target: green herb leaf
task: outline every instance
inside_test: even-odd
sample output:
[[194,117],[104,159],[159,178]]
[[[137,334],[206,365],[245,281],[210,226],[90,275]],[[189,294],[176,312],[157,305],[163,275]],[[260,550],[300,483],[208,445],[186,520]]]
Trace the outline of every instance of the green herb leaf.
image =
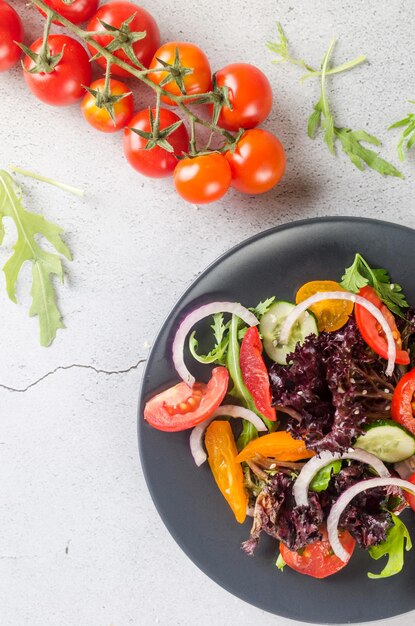
[[254,314],[257,317],[261,317],[267,312],[274,302],[275,300],[275,296],[271,297],[258,303],[259,304],[255,307],[250,309]]
[[394,524],[389,530],[385,541],[378,545],[374,546],[369,549],[369,553],[372,558],[376,560],[384,556],[388,556],[388,560],[383,570],[378,574],[368,573],[368,577],[372,579],[384,578],[392,576],[400,572],[404,563],[404,550],[409,551],[412,547],[412,542],[408,530],[403,522],[395,515],[391,513],[392,519]]
[[341,286],[348,291],[356,293],[363,287],[369,284],[374,288],[378,296],[382,301],[392,312],[401,317],[404,315],[402,309],[408,308],[408,304],[399,284],[390,282],[389,273],[384,269],[372,269],[364,258],[357,252],[352,265],[346,269],[341,282]]
[[[415,113],[409,113],[405,118],[396,122],[388,127],[388,130],[405,127],[399,138],[397,145],[398,158],[402,161],[404,161],[406,157],[406,153],[410,151],[415,144]],[[408,101],[414,104],[414,101]]]
[[363,169],[362,161],[370,168],[384,176],[392,176],[400,178],[404,178],[403,174],[393,165],[382,158],[374,151],[362,145],[361,142],[364,141],[378,146],[382,143],[373,136],[361,130],[356,131],[346,128],[335,128],[334,132],[336,136],[340,141],[342,148],[344,152],[358,169]]
[[[5,275],[7,292],[10,299],[16,303],[16,296],[15,292],[18,276],[23,265],[27,261],[32,262],[32,303],[29,315],[38,315],[40,327],[40,343],[44,346],[50,345],[56,336],[57,329],[64,328],[60,312],[57,306],[55,293],[51,279],[51,275],[56,275],[63,282],[64,275],[61,259],[58,255],[44,251],[35,240],[36,235],[44,235],[60,254],[71,260],[71,253],[61,238],[62,229],[55,225],[45,220],[42,216],[26,211],[22,205],[21,190],[7,172],[0,170],[0,223],[5,216],[10,217],[15,224],[17,231],[17,240],[13,248],[13,253],[3,268]],[[0,244],[5,232],[1,226],[0,231]]]
[[312,480],[310,484],[310,490],[315,492],[319,492],[323,491],[327,489],[330,481],[333,474],[337,474],[340,472],[342,465],[341,460],[336,460],[319,470]]
[[286,565],[286,563],[283,558],[280,552],[276,561],[276,566],[280,571],[284,571],[283,570]]
[[226,355],[229,341],[227,334],[231,322],[225,324],[222,312],[213,315],[213,323],[211,326],[215,340],[215,345],[209,353],[205,355],[198,354],[199,344],[194,331],[192,333],[189,338],[189,349],[193,357],[199,362],[205,364],[215,363],[221,365],[226,365]]

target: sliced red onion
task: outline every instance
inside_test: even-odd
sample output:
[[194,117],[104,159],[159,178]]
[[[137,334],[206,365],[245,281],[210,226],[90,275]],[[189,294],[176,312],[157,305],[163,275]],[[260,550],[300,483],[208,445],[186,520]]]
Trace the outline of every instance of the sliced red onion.
[[298,506],[308,506],[308,492],[310,484],[317,472],[332,462],[338,460],[349,459],[356,460],[371,466],[381,477],[388,477],[391,475],[383,462],[374,455],[366,451],[349,449],[347,453],[332,453],[328,451],[324,451],[309,460],[302,469],[300,473],[295,481],[293,489],[293,495]]
[[391,376],[393,373],[396,357],[396,347],[392,332],[385,318],[379,309],[372,303],[361,296],[347,292],[340,291],[336,292],[319,292],[308,298],[299,304],[290,312],[282,325],[279,340],[280,344],[287,344],[291,330],[297,320],[308,308],[317,303],[326,300],[346,300],[357,304],[368,310],[375,318],[381,327],[387,340],[388,346],[388,362],[386,370],[386,375]]
[[403,461],[394,464],[394,468],[399,475],[403,479],[408,479],[411,475],[415,473],[415,455]]
[[245,419],[251,423],[259,431],[266,431],[267,428],[261,419],[252,411],[243,407],[232,405],[222,405],[211,416],[193,428],[189,439],[191,452],[197,466],[201,465],[206,461],[207,457],[203,447],[203,439],[204,433],[208,425],[215,419],[222,416],[226,416]]
[[344,491],[332,507],[329,515],[327,521],[328,538],[330,542],[333,552],[344,562],[348,560],[349,556],[346,550],[342,546],[338,536],[338,527],[341,515],[353,498],[360,493],[369,489],[380,487],[394,486],[399,487],[415,495],[415,485],[408,481],[393,477],[377,477],[359,482]]
[[243,320],[249,326],[259,325],[259,321],[253,313],[239,303],[231,302],[212,302],[196,309],[189,314],[181,323],[177,331],[173,342],[172,351],[173,362],[176,370],[184,382],[193,387],[195,380],[187,368],[184,362],[184,349],[186,338],[189,333],[196,323],[208,316],[219,313],[227,313],[234,314]]

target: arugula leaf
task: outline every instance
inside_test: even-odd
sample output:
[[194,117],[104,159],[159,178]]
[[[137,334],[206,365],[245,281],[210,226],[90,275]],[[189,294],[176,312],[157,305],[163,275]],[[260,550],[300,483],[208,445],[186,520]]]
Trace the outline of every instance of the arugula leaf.
[[250,311],[252,311],[256,317],[262,317],[269,309],[274,302],[275,300],[275,296],[273,296],[261,302],[255,307],[250,309]]
[[[307,72],[301,80],[313,77],[320,77],[320,98],[314,106],[307,124],[307,132],[309,137],[314,138],[320,128],[323,132],[324,140],[331,154],[335,154],[336,139],[340,144],[343,151],[360,171],[364,169],[364,165],[385,176],[392,176],[404,178],[396,167],[382,158],[373,150],[361,144],[363,142],[379,147],[381,143],[377,138],[363,130],[352,130],[348,127],[337,127],[330,109],[327,95],[326,84],[327,76],[349,70],[367,59],[362,55],[352,60],[333,68],[329,68],[329,60],[335,44],[335,40],[331,41],[328,49],[323,58],[320,70],[316,70],[302,60],[293,58],[288,52],[288,42],[280,24],[278,24],[279,42],[268,42],[267,47],[280,57],[274,62],[281,62],[286,61],[304,68]],[[408,121],[411,126],[405,129],[403,140],[413,132],[407,144],[408,151],[415,143],[415,116],[414,114],[413,127],[409,119],[402,120],[396,125],[403,125]]]
[[229,340],[226,335],[230,325],[230,322],[224,323],[223,313],[218,313],[213,315],[213,323],[211,326],[215,340],[215,345],[211,351],[206,355],[202,355],[198,354],[199,343],[195,335],[195,331],[193,331],[189,338],[189,349],[193,357],[200,363],[207,364],[216,363],[220,365],[226,365],[226,354],[228,347]]
[[4,229],[2,223],[4,217],[10,217],[15,224],[17,231],[17,239],[13,249],[13,254],[3,267],[5,275],[7,292],[9,297],[13,302],[17,302],[15,290],[19,273],[24,263],[29,260],[32,264],[32,287],[31,291],[32,303],[30,310],[30,316],[39,316],[40,334],[40,343],[44,346],[50,345],[54,339],[59,328],[65,328],[57,305],[55,291],[50,277],[56,275],[63,283],[64,273],[61,259],[58,255],[44,251],[36,241],[36,235],[44,235],[60,254],[71,260],[71,253],[61,238],[62,229],[46,220],[41,216],[27,211],[23,208],[21,189],[6,171],[0,169],[0,246],[4,236]]
[[371,547],[368,552],[373,559],[377,560],[383,556],[387,556],[388,560],[383,570],[378,574],[368,573],[368,577],[372,579],[384,578],[392,576],[400,572],[404,563],[404,550],[409,551],[412,547],[412,542],[408,530],[403,522],[395,515],[391,513],[394,524],[390,529],[385,540],[381,544]]
[[391,283],[387,270],[381,268],[377,269],[372,269],[364,258],[357,252],[355,258],[351,266],[346,269],[340,284],[345,289],[350,292],[357,293],[359,289],[369,284],[374,288],[378,296],[389,309],[398,316],[403,317],[403,309],[409,306],[402,291],[402,287],[396,283]]
[[[414,147],[415,143],[415,113],[410,113],[403,119],[398,121],[388,127],[388,130],[394,129],[402,127],[406,127],[403,131],[400,136],[397,144],[397,148],[398,158],[402,161],[404,161],[406,156],[406,152],[408,152]],[[415,101],[410,100],[409,103],[415,104]]]
[[277,568],[281,571],[283,571],[283,570],[286,565],[286,563],[283,558],[281,553],[279,553],[278,557],[275,564]]
[[342,464],[341,460],[336,460],[319,470],[312,480],[310,484],[310,490],[315,492],[319,492],[323,491],[327,489],[330,481],[333,474],[337,474],[341,471]]

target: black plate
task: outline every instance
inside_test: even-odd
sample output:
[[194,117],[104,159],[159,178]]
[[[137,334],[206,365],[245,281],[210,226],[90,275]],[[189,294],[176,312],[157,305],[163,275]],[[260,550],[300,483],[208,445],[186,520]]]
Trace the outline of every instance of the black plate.
[[[214,300],[239,301],[248,307],[274,294],[280,299],[292,300],[296,290],[304,282],[315,279],[339,279],[346,265],[351,263],[355,252],[360,251],[372,266],[388,268],[393,279],[402,284],[409,301],[415,303],[414,257],[415,245],[415,231],[391,223],[355,218],[327,218],[297,222],[266,231],[242,243],[213,263],[190,287],[174,308],[157,337],[145,370],[138,416],[139,444],[142,464],[149,490],[160,515],[175,540],[198,567],[221,586],[242,599],[262,609],[291,619],[321,623],[361,622],[390,617],[415,609],[415,550],[406,554],[404,571],[393,578],[382,580],[369,580],[366,571],[379,572],[383,566],[383,560],[375,562],[358,548],[347,567],[335,576],[321,581],[297,574],[288,568],[281,574],[274,565],[277,551],[276,542],[263,536],[254,557],[245,556],[239,545],[249,536],[250,520],[241,526],[237,523],[214,483],[208,465],[196,468],[189,450],[189,432],[170,434],[157,431],[147,425],[142,418],[143,404],[151,395],[177,381],[171,358],[171,345],[174,333],[183,314],[201,304]],[[196,367],[193,361],[190,368],[197,377],[206,379],[206,367]],[[415,541],[414,516],[409,514],[405,518]]]

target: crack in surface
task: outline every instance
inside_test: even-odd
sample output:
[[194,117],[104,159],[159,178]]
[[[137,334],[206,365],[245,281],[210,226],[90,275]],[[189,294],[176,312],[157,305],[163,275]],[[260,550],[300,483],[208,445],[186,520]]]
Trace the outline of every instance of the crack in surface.
[[17,388],[0,383],[0,388],[9,391],[19,393],[23,393],[42,382],[49,377],[60,371],[64,371],[77,368],[91,370],[98,374],[111,375],[117,375],[126,374],[138,368],[141,364],[145,362],[147,358],[140,358],[136,363],[125,369],[115,370],[111,370],[99,369],[92,365],[80,364],[73,364],[65,366],[59,366],[43,375],[25,387],[23,388]]

